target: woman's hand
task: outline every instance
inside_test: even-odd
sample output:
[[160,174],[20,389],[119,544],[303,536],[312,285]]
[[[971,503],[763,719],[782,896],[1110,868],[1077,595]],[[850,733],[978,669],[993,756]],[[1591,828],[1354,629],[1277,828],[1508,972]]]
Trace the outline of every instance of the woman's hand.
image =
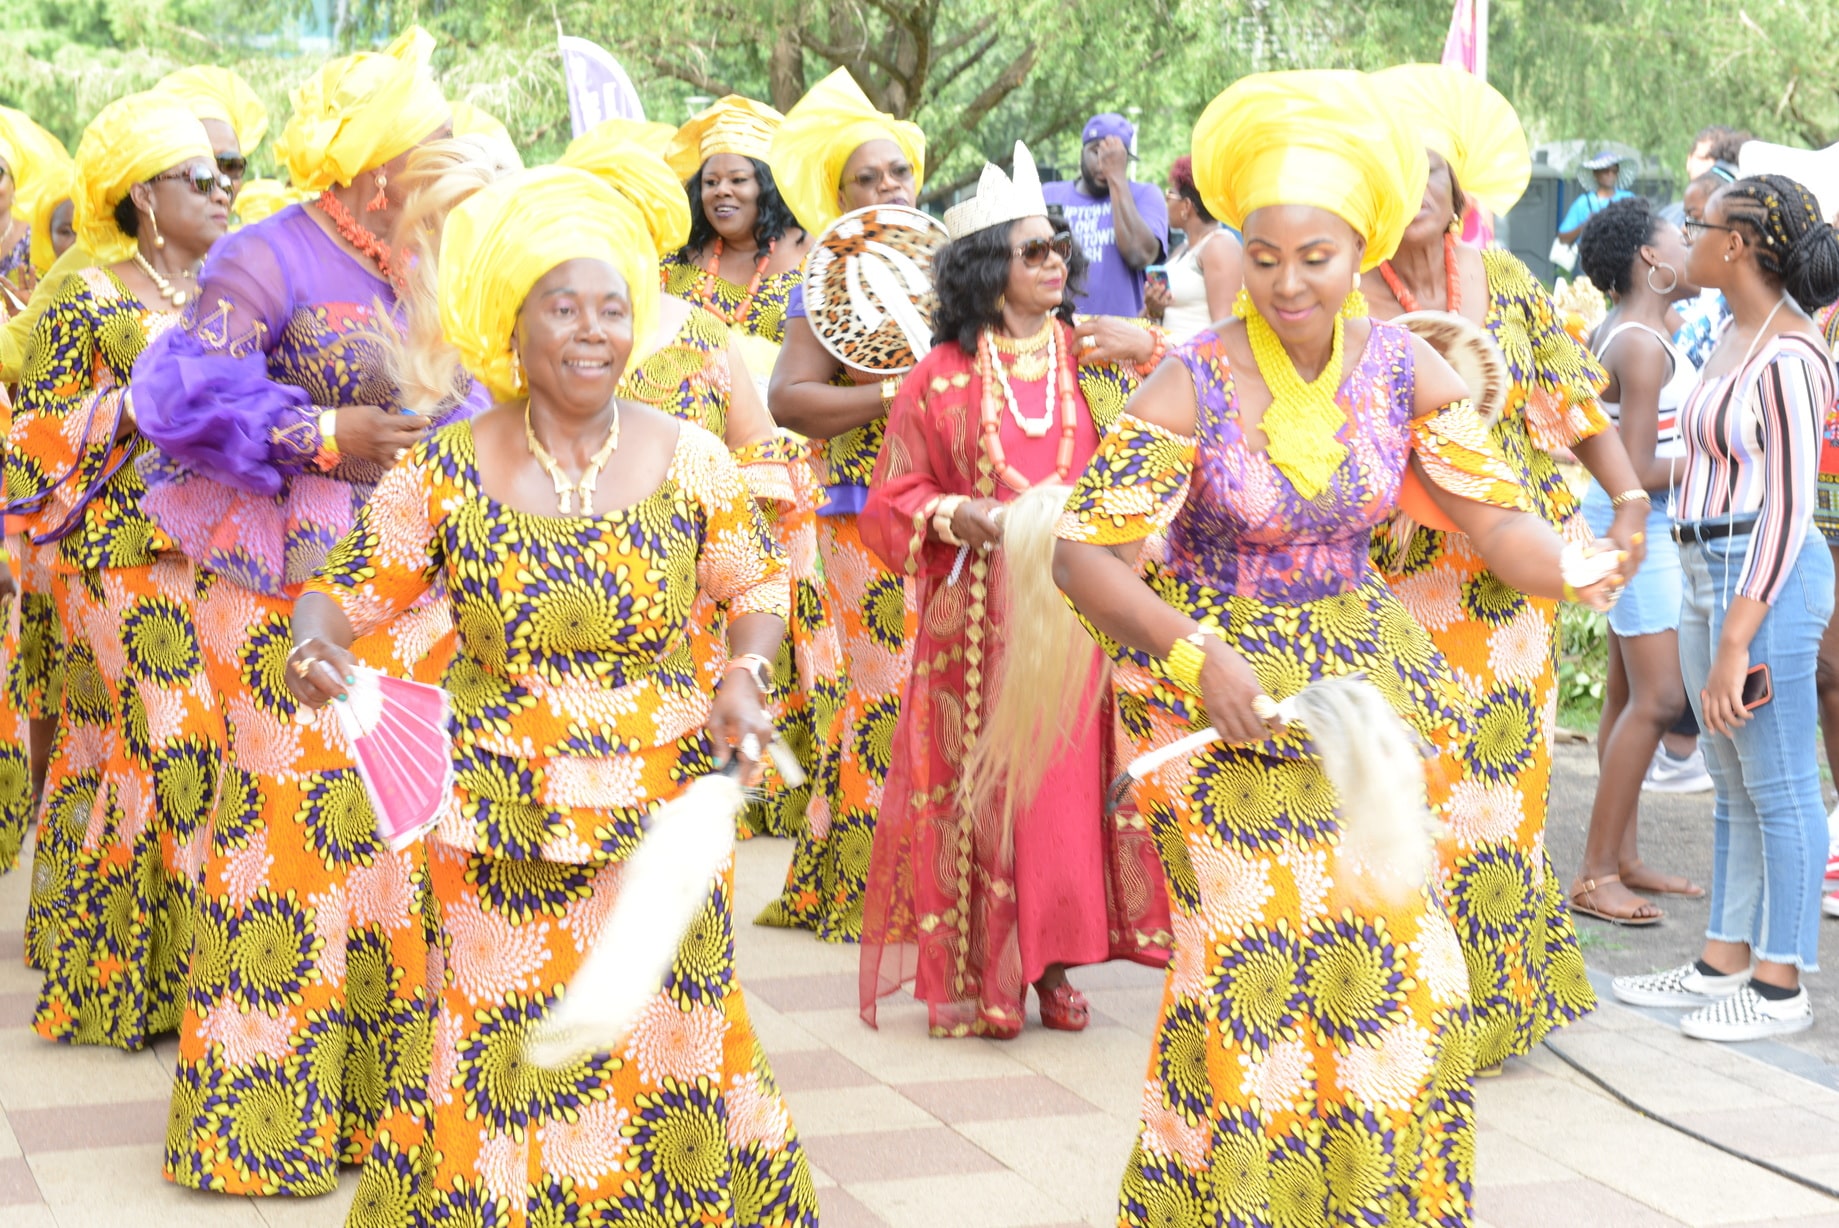
[[414,413],[396,413],[372,405],[358,405],[338,409],[336,414],[335,437],[340,454],[358,457],[386,466],[394,465],[401,455],[420,441],[430,426],[430,420]]
[[1144,315],[1152,320],[1161,321],[1167,309],[1172,303],[1172,293],[1165,280],[1158,278],[1151,278],[1145,280],[1144,298],[1145,304]]
[[1073,334],[1076,358],[1080,364],[1109,363],[1134,367],[1149,360],[1154,351],[1154,338],[1149,330],[1116,317],[1094,316],[1083,320],[1074,327]]
[[1202,638],[1205,657],[1201,674],[1201,697],[1211,722],[1228,744],[1260,743],[1272,736],[1279,729],[1254,711],[1254,701],[1265,694],[1253,670],[1244,657],[1217,637],[1209,635]]
[[330,701],[344,699],[347,693],[347,684],[355,680],[356,659],[350,651],[321,638],[311,638],[295,646],[284,667],[284,678],[290,692],[295,698],[313,708],[320,708]]
[[986,498],[964,500],[954,511],[951,523],[952,531],[959,541],[980,552],[988,552],[1000,541],[1002,533],[1001,527],[1002,507],[999,501]]
[[1626,554],[1621,573],[1624,579],[1631,579],[1645,558],[1646,526],[1651,506],[1649,501],[1637,499],[1624,503],[1616,509],[1608,535],[1618,548]]
[[1748,649],[1725,645],[1717,651],[1701,694],[1701,700],[1706,726],[1710,731],[1729,737],[1734,735],[1736,730],[1751,719],[1751,713],[1744,708],[1742,694],[1750,663]]
[[757,783],[762,774],[760,758],[775,735],[774,727],[765,709],[762,695],[755,680],[746,669],[736,668],[727,672],[716,692],[705,727],[718,755],[730,752],[742,760],[742,783],[750,786]]

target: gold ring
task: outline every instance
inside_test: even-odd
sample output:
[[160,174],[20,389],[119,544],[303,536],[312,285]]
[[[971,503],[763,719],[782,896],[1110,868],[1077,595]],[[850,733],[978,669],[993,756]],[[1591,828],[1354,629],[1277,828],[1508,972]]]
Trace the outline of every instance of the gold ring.
[[292,668],[296,676],[304,680],[308,675],[315,660],[311,658],[302,658],[293,662]]

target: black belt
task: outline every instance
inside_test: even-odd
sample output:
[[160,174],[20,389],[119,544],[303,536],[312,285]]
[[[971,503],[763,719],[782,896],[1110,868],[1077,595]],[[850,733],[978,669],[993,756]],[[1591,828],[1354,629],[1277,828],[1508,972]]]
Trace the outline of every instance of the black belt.
[[1751,531],[1755,525],[1757,517],[1752,515],[1732,519],[1703,521],[1690,523],[1674,523],[1671,532],[1675,541],[1681,543],[1701,543]]

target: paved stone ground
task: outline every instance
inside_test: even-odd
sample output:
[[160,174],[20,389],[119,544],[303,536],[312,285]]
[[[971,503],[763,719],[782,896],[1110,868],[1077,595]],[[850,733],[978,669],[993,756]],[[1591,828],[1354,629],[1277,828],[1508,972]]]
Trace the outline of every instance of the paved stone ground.
[[[883,1010],[881,1031],[867,1030],[855,1015],[855,953],[796,933],[741,926],[737,954],[751,1009],[808,1147],[821,1188],[824,1228],[983,1228],[1114,1224],[1117,1183],[1133,1137],[1137,1097],[1160,991],[1157,974],[1124,964],[1075,972],[1098,1017],[1076,1037],[1030,1028],[1017,1042],[931,1041],[913,1004]],[[25,876],[0,879],[0,1228],[90,1228],[94,1226],[293,1228],[339,1224],[356,1179],[348,1175],[339,1194],[308,1201],[235,1199],[180,1192],[157,1175],[173,1043],[135,1055],[49,1046],[28,1029],[38,978],[20,965]],[[1839,1202],[1730,1157],[1620,1106],[1544,1051],[1479,1086],[1478,1195],[1481,1228],[1653,1228],[1774,1224],[1839,1228]],[[1822,1083],[1835,1015],[1826,1012],[1804,1047],[1711,1046],[1684,1040],[1662,1019],[1607,1006],[1557,1040],[1560,1047],[1645,1105],[1707,1135],[1829,1184],[1839,1184],[1839,1092]],[[1650,816],[1654,862],[1702,875],[1708,867],[1709,798],[1667,799]],[[1643,968],[1677,958],[1695,944],[1703,906],[1640,936],[1587,931],[1596,969]],[[1551,843],[1562,874],[1573,868],[1594,767],[1586,750],[1562,752]],[[777,889],[790,850],[783,842],[755,841],[741,849],[738,879],[740,915],[750,917]]]

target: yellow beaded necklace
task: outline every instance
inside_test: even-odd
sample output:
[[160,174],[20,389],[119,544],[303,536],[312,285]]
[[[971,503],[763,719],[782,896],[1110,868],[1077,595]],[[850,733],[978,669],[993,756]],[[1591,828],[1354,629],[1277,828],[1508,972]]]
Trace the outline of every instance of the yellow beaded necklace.
[[1345,309],[1334,318],[1331,352],[1328,362],[1316,379],[1305,383],[1273,329],[1252,304],[1249,296],[1242,291],[1234,312],[1244,320],[1254,360],[1272,398],[1260,424],[1267,441],[1267,456],[1305,499],[1313,501],[1326,491],[1333,475],[1347,456],[1348,448],[1336,436],[1347,415],[1336,399],[1343,373]]

